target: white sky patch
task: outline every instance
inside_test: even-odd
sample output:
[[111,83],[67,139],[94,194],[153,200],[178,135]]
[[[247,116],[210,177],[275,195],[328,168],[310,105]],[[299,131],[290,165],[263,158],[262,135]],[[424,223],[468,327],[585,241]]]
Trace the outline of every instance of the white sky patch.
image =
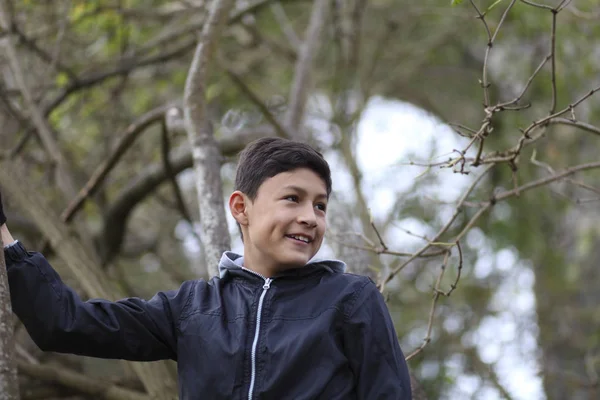
[[[374,98],[369,103],[358,126],[357,161],[363,173],[363,191],[375,218],[386,216],[398,198],[412,189],[413,181],[424,172],[424,168],[408,165],[410,161],[421,162],[440,162],[456,154],[452,154],[453,149],[464,148],[465,142],[453,130],[419,108],[404,102]],[[489,241],[480,229],[475,228],[467,235],[467,242],[473,248],[479,248],[478,260],[474,268],[475,278],[484,279],[496,269],[506,274],[506,278],[496,291],[493,304],[500,314],[487,317],[472,339],[484,362],[495,363],[496,373],[515,399],[530,400],[540,400],[544,399],[541,381],[537,375],[536,338],[530,331],[521,329],[523,319],[535,320],[535,298],[533,292],[534,274],[519,258],[515,249],[507,248],[495,253]],[[441,222],[448,221],[454,210],[454,204],[480,170],[473,171],[468,175],[458,174],[449,169],[433,168],[429,172],[438,175],[438,184],[425,186],[417,193],[425,197],[440,200],[438,215]],[[430,236],[434,234],[429,226],[415,218],[406,218],[393,224],[386,236],[389,245],[396,250],[402,251],[423,242],[422,240],[406,234],[404,228],[416,234]],[[457,359],[450,363],[457,371],[456,386],[447,398],[471,398],[479,388],[480,382],[478,378],[462,374],[462,360]],[[351,178],[345,169],[338,171],[341,164],[335,159],[332,166],[336,190],[352,192]],[[510,218],[510,206],[500,203],[494,208],[493,217],[499,219]],[[485,386],[477,395],[487,399],[501,399],[495,388]],[[416,330],[410,334],[409,343],[422,341],[423,333]],[[444,328],[450,331],[456,328],[449,320]],[[461,323],[458,316],[455,323]]]

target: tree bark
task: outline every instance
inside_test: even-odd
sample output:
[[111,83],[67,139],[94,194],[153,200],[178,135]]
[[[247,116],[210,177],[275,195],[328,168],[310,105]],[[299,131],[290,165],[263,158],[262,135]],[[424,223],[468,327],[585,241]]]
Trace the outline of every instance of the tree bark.
[[184,113],[187,131],[193,155],[199,206],[200,210],[201,238],[204,248],[207,269],[211,277],[218,274],[218,263],[223,252],[230,248],[230,240],[223,202],[223,194],[221,176],[221,155],[217,144],[214,138],[212,128],[207,115],[205,92],[209,67],[223,26],[234,3],[232,0],[213,0],[208,17],[203,27],[200,39],[195,51],[185,86],[184,101]]
[[10,295],[8,283],[3,249],[4,245],[0,237],[0,400],[19,400],[19,391],[16,366],[15,362],[13,325],[12,320],[12,311],[10,301]]
[[288,108],[285,118],[285,126],[292,135],[297,138],[306,139],[300,128],[304,117],[307,100],[310,92],[310,78],[313,68],[313,60],[321,42],[320,38],[330,5],[330,0],[316,0],[314,3],[309,24],[306,31],[304,40],[301,45],[298,54],[298,58],[295,67],[294,79],[290,93]]

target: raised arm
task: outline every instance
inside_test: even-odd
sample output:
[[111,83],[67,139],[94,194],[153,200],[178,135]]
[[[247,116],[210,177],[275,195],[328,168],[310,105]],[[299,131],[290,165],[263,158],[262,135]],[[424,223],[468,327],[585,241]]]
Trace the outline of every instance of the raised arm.
[[84,355],[94,357],[149,361],[163,359],[177,359],[177,320],[197,282],[192,281],[184,283],[178,291],[160,292],[148,301],[136,298],[129,298],[114,302],[98,299],[83,301],[72,289],[65,285],[58,274],[40,253],[28,252],[20,242],[15,242],[7,227],[0,196],[0,231],[3,241],[12,306],[13,310],[23,323],[32,338],[42,350]]
[[358,400],[378,399],[401,400],[411,400],[411,389],[408,368],[399,345],[395,329],[383,298],[374,283],[369,280],[363,287],[350,308],[347,312],[345,326],[343,334],[344,340],[344,349],[349,361],[356,380],[355,388]]
[[186,282],[176,291],[160,292],[148,301],[137,298],[128,298],[114,302],[98,299],[83,301],[74,290],[65,285],[58,274],[40,253],[26,251],[21,242],[5,249],[5,255],[13,310],[23,323],[32,338],[42,350],[76,354],[104,358],[114,358],[138,361],[150,361],[164,359],[177,359],[177,323],[180,314],[195,286],[195,281]]

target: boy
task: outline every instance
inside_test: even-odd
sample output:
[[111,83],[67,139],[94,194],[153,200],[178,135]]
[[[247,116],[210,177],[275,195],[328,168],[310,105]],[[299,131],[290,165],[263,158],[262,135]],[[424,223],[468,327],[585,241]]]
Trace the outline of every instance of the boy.
[[344,273],[345,264],[335,260],[310,261],[320,248],[326,228],[326,208],[331,189],[330,167],[320,154],[308,145],[277,138],[262,138],[248,145],[241,154],[236,173],[235,188],[229,199],[229,209],[240,228],[244,244],[244,256],[225,251],[219,265],[220,276],[209,279],[184,282],[178,290],[157,293],[150,301],[133,298],[112,302],[96,299],[83,302],[76,293],[66,286],[41,254],[29,252],[9,235],[0,201],[0,228],[5,249],[13,309],[40,349],[98,357],[144,361],[171,359],[178,361],[180,399],[388,399],[409,400],[411,396],[408,370],[383,298],[370,278]]

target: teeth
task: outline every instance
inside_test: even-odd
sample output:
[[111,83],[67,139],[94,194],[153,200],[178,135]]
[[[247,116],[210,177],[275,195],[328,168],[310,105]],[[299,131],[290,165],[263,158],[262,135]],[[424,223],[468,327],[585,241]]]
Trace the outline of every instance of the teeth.
[[293,235],[290,235],[290,237],[294,238],[294,239],[302,241],[308,243],[309,241],[309,239],[305,237]]

